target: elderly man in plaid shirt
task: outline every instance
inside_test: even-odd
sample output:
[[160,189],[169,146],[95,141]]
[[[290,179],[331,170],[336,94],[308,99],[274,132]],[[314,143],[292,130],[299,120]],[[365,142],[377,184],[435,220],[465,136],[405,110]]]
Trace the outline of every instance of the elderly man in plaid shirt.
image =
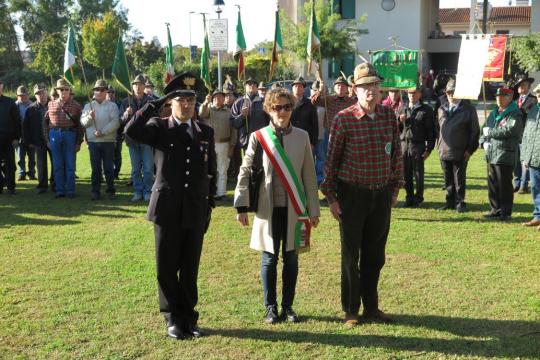
[[396,206],[399,189],[403,186],[402,173],[403,169],[398,124],[393,109],[379,104],[381,78],[370,63],[357,65],[354,72],[354,84],[358,102],[354,105],[338,113],[331,124],[328,154],[325,166],[325,179],[321,187],[328,200],[331,213],[340,224],[342,261],[341,290],[342,307],[345,314],[345,323],[349,326],[357,325],[360,306],[363,302],[363,319],[367,321],[392,322],[391,318],[379,309],[377,288],[380,273],[385,261],[385,246],[390,227],[391,207]]
[[66,197],[71,198],[75,197],[75,155],[80,149],[83,138],[84,130],[81,125],[80,120],[82,109],[81,105],[75,101],[71,99],[71,88],[69,83],[63,79],[59,79],[54,90],[58,92],[59,98],[48,103],[48,110],[45,115],[43,131],[48,146],[52,153],[53,163],[54,179],[56,190],[56,198],[61,198]]

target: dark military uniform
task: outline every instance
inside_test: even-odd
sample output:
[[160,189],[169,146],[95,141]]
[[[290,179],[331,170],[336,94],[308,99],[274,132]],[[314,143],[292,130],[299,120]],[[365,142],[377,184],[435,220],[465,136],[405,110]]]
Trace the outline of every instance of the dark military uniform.
[[[400,112],[406,116],[405,122],[400,123],[403,158],[405,187],[406,191],[406,206],[416,206],[423,202],[424,182],[424,164],[423,155],[425,151],[431,152],[434,148],[436,136],[436,131],[434,117],[434,113],[431,107],[421,102],[411,107],[405,107]],[[416,193],[413,186],[416,185]]]
[[197,278],[204,233],[207,227],[216,189],[216,157],[214,145],[214,134],[212,128],[193,119],[184,124],[172,117],[164,119],[152,116],[158,111],[149,103],[126,125],[126,134],[138,142],[146,144],[153,148],[156,174],[146,218],[154,223],[160,308],[169,326],[189,327],[197,325],[198,313],[194,309],[198,301]]

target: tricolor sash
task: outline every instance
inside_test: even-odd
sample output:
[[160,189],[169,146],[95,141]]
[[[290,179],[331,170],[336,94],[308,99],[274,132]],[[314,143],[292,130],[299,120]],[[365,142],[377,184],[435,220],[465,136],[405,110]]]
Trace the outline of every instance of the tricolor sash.
[[255,134],[265,153],[271,162],[286,192],[295,212],[298,216],[298,220],[295,226],[295,237],[294,239],[295,249],[299,251],[309,251],[311,226],[306,207],[307,205],[306,196],[296,173],[284,149],[280,143],[274,130],[270,126],[257,130]]

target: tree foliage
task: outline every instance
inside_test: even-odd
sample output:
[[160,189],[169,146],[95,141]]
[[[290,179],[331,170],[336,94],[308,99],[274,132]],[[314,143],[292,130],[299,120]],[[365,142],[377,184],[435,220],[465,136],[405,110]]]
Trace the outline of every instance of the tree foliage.
[[[341,20],[341,16],[333,11],[331,1],[321,0],[315,0],[315,11],[319,28],[321,45],[321,53],[323,58],[340,58],[348,54],[356,52],[355,40],[362,34],[366,34],[367,30],[358,27],[364,21],[363,17],[358,20]],[[307,40],[309,28],[309,21],[312,3],[307,1],[304,4],[304,19],[297,24],[295,24],[291,21],[283,10],[280,11],[280,17],[284,44],[284,48],[291,51],[296,55],[297,59],[302,61],[307,58]]]
[[25,42],[33,46],[41,41],[45,34],[49,34],[59,32],[65,28],[69,18],[69,11],[73,4],[73,0],[11,0],[11,11],[19,15],[19,24],[24,31],[24,38]]
[[18,51],[17,38],[12,18],[8,8],[4,2],[0,2],[0,77],[4,74],[7,69],[18,68],[22,67],[22,60]]
[[57,33],[52,33],[48,34],[45,34],[41,42],[37,43],[35,47],[35,57],[31,65],[32,68],[45,74],[50,77],[59,76],[63,70],[63,56],[65,44],[65,34]]
[[112,12],[107,12],[102,19],[98,18],[92,18],[88,19],[83,23],[82,30],[83,58],[89,63],[98,68],[102,69],[103,73],[103,77],[105,77],[105,70],[112,66],[114,59],[116,44],[121,24],[116,14]]
[[128,45],[126,51],[126,55],[128,62],[131,66],[131,70],[137,73],[144,73],[150,65],[161,59],[161,60],[165,59],[165,50],[159,46],[157,42],[153,41],[147,42],[143,42],[141,38],[138,38]]
[[540,57],[537,55],[540,54],[540,33],[532,33],[524,36],[517,37],[511,38],[511,44],[513,51],[513,56],[517,63],[523,70],[530,71],[536,71],[540,70]]

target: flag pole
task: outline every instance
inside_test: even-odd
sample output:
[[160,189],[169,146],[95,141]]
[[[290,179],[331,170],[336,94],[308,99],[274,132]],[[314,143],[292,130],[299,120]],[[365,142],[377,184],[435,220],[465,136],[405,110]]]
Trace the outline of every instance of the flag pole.
[[[84,68],[82,60],[82,56],[79,47],[77,43],[77,39],[75,38],[74,37],[74,42],[77,53],[77,57],[79,61],[79,65],[81,68],[84,84],[85,82],[86,87],[88,87],[88,83],[86,77]],[[89,104],[92,111],[93,110],[92,101],[92,97],[87,92],[87,96],[89,100]],[[73,28],[73,26],[70,21],[69,26],[69,27]]]

